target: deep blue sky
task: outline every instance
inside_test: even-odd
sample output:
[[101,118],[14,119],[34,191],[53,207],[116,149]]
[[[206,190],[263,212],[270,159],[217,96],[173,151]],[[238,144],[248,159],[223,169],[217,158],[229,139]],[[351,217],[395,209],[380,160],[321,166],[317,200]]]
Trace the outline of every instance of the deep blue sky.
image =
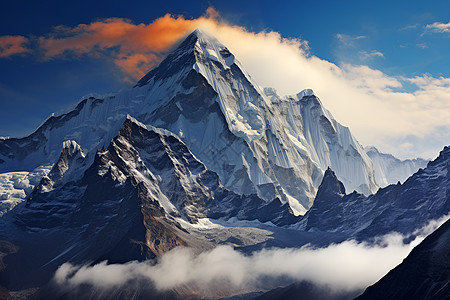
[[[335,63],[366,64],[393,76],[412,76],[428,73],[434,76],[450,77],[450,35],[424,34],[425,26],[434,22],[450,22],[450,1],[296,1],[217,1],[94,1],[6,1],[2,0],[0,6],[0,35],[23,35],[29,37],[46,35],[57,25],[76,26],[81,23],[89,23],[95,20],[112,17],[129,18],[135,23],[149,23],[167,13],[193,18],[203,15],[209,6],[215,7],[223,17],[231,23],[243,26],[252,31],[271,30],[278,31],[284,37],[294,37],[309,41],[312,54]],[[107,61],[92,58],[40,61],[31,55],[17,55],[0,59],[0,136],[22,136],[30,133],[51,114],[72,107],[83,95],[93,92],[104,93],[118,90],[130,84],[123,82],[120,71]],[[376,51],[382,53],[384,57],[375,56],[366,60],[353,54],[357,51]],[[354,41],[345,45],[338,40],[337,34]],[[352,39],[359,36],[365,36],[360,39]]]

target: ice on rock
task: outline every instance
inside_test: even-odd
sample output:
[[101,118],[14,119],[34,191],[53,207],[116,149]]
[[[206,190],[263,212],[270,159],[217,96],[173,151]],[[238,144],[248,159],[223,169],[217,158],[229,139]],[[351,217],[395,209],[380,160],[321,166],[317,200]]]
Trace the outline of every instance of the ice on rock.
[[233,54],[222,44],[213,36],[201,29],[197,29],[192,33],[197,37],[197,41],[195,45],[197,49],[201,51],[207,59],[211,59],[220,63],[226,68],[230,68],[235,62],[235,58]]
[[[261,138],[265,129],[264,117],[261,108],[262,97],[253,89],[248,89],[248,76],[241,71],[236,60],[226,47],[219,42],[216,38],[201,30],[198,29],[192,34],[198,36],[194,46],[197,58],[193,68],[200,73],[204,77],[217,93],[220,106],[223,114],[228,122],[229,129],[237,136],[243,138],[248,142]],[[224,78],[220,75],[220,69],[227,71],[231,73],[238,71],[237,67],[244,76],[236,78],[236,76]],[[219,63],[221,67],[218,67],[215,62]]]
[[296,95],[298,99],[301,99],[306,96],[313,96],[315,95],[312,89],[305,89],[303,90]]
[[43,166],[36,169],[31,172],[24,171],[20,172],[9,172],[0,174],[0,217],[12,209],[19,204],[25,201],[27,196],[31,193],[34,187],[39,184],[41,178],[48,174],[50,170],[51,166]]

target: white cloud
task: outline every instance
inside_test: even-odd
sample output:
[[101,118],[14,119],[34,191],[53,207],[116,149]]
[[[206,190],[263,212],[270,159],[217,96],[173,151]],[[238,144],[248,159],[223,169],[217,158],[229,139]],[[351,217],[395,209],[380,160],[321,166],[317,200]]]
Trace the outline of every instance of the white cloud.
[[365,51],[360,51],[360,56],[362,60],[365,60],[370,59],[376,57],[380,57],[384,58],[384,54],[376,50],[373,50],[369,52]]
[[423,49],[424,49],[428,48],[428,44],[426,43],[420,43],[415,45],[417,45],[417,46]]
[[230,294],[253,290],[261,290],[261,286],[270,287],[269,283],[281,278],[285,278],[295,281],[309,281],[337,292],[360,290],[377,281],[406,257],[411,250],[423,240],[424,236],[432,232],[450,217],[448,215],[438,220],[432,221],[423,228],[415,232],[416,238],[408,244],[403,244],[404,236],[394,233],[380,237],[375,244],[359,243],[355,241],[348,241],[338,244],[333,244],[325,248],[317,248],[306,246],[299,249],[271,249],[255,252],[250,255],[245,255],[227,246],[219,246],[212,250],[198,254],[187,248],[177,248],[162,256],[156,265],[144,262],[132,262],[124,264],[108,264],[104,262],[91,266],[74,266],[69,263],[63,264],[57,271],[54,278],[56,283],[69,291],[77,287],[88,284],[102,289],[108,289],[142,280],[154,285],[159,290],[168,290],[188,286],[201,296],[208,297],[217,296],[217,290]]
[[[391,153],[401,158],[416,157],[434,158],[442,148],[450,142],[450,91],[449,78],[436,78],[426,74],[412,78],[389,75],[365,65],[338,65],[309,54],[306,42],[299,39],[285,39],[275,32],[266,32],[252,33],[241,27],[224,24],[210,24],[208,29],[233,52],[255,81],[262,86],[270,86],[276,88],[281,95],[294,94],[305,88],[312,88],[339,122],[349,127],[363,145],[374,145],[384,152]],[[440,86],[432,85],[421,85],[419,80],[440,82]],[[404,142],[414,145],[410,148],[397,147]],[[340,34],[337,38],[346,39],[346,35]],[[375,51],[372,55],[379,56],[383,55]]]
[[400,147],[401,147],[408,150],[412,149],[414,146],[412,143],[406,142],[401,144],[400,143]]
[[426,27],[425,28],[433,31],[434,32],[445,33],[449,33],[450,31],[450,22],[447,23],[435,22],[434,23],[426,25]]
[[343,60],[348,60],[353,61],[357,58],[359,62],[364,62],[374,58],[379,57],[384,58],[384,54],[380,51],[374,50],[366,51],[368,50],[361,50],[361,46],[359,40],[363,39],[367,39],[367,36],[351,36],[346,34],[338,33],[336,37],[339,43],[335,50],[339,56],[344,57]]
[[416,24],[410,25],[405,26],[399,29],[399,31],[403,31],[412,29],[416,29],[419,25],[417,22]]
[[337,32],[336,37],[341,43],[346,44],[353,44],[355,40],[365,39],[368,37],[366,36],[361,35],[359,36],[351,36],[346,34],[338,33]]

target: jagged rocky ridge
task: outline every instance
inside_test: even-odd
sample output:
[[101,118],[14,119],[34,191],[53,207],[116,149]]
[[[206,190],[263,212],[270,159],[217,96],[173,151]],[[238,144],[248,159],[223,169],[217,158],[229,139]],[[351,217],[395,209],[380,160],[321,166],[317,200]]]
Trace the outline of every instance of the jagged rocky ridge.
[[[354,238],[367,241],[378,235],[395,231],[409,234],[429,220],[443,216],[450,211],[449,194],[449,184],[450,148],[446,147],[435,161],[430,162],[427,168],[416,173],[403,184],[393,185],[380,190],[377,194],[367,197],[355,192],[346,196],[345,188],[331,169],[327,170],[312,208],[304,217],[295,217],[287,206],[276,199],[269,204],[255,195],[240,196],[223,187],[217,174],[208,169],[194,156],[177,136],[165,130],[143,125],[131,117],[127,117],[117,134],[106,149],[101,149],[90,159],[75,142],[67,142],[58,161],[50,172],[33,192],[24,207],[19,207],[9,214],[19,231],[5,221],[0,230],[0,239],[19,247],[19,252],[9,256],[6,266],[0,273],[0,281],[9,287],[45,284],[57,266],[66,261],[75,263],[96,262],[107,259],[111,262],[122,262],[152,258],[180,245],[203,249],[213,246],[201,237],[190,232],[179,222],[183,220],[194,223],[200,218],[231,218],[265,221],[271,220],[278,225],[292,224],[295,228],[311,232],[335,232],[341,239]],[[39,279],[23,275],[30,272],[40,273]],[[75,176],[71,169],[85,171]],[[73,178],[78,178],[72,182],[64,177]],[[278,218],[272,218],[276,211]]]
[[[75,263],[98,262],[106,259],[110,262],[123,262],[153,258],[178,246],[188,246],[199,250],[215,246],[207,239],[187,230],[180,222],[196,223],[199,218],[212,218],[269,221],[281,226],[296,222],[298,218],[293,215],[288,204],[283,204],[277,199],[267,202],[255,195],[243,196],[228,190],[222,185],[217,174],[207,168],[194,156],[177,136],[165,130],[145,125],[128,116],[120,129],[107,148],[99,149],[92,158],[85,154],[81,147],[73,141],[66,142],[57,162],[49,173],[32,192],[23,208],[19,206],[1,220],[0,239],[18,247],[19,251],[10,255],[7,263],[0,268],[0,282],[10,288],[41,285],[50,279],[56,267],[67,261]],[[40,274],[38,277],[25,274]]]
[[[278,225],[285,225],[296,221],[288,205],[276,199],[268,203],[255,195],[243,196],[230,191],[223,187],[217,174],[207,168],[194,156],[180,139],[170,132],[145,125],[128,116],[117,135],[106,149],[99,149],[92,161],[74,141],[67,142],[58,161],[48,175],[44,177],[29,197],[25,206],[19,213],[20,222],[30,230],[51,229],[60,220],[62,224],[67,223],[70,218],[77,219],[85,215],[85,211],[76,212],[84,206],[89,209],[88,203],[95,202],[101,206],[105,205],[121,214],[120,207],[126,200],[122,199],[115,203],[110,203],[109,197],[117,197],[105,192],[118,188],[137,192],[139,197],[151,202],[153,207],[149,212],[141,211],[152,216],[162,216],[172,219],[181,218],[191,223],[196,223],[198,218],[228,218],[235,217],[239,219],[258,220],[262,222],[270,221]],[[115,214],[102,212],[104,218]],[[78,172],[78,176],[74,177],[73,172]]]
[[304,230],[346,233],[351,236],[363,239],[389,233],[394,231],[406,234],[412,233],[416,229],[425,225],[430,220],[440,218],[450,212],[450,147],[445,147],[436,159],[428,163],[426,169],[421,169],[406,180],[403,184],[399,183],[380,189],[375,195],[365,196],[356,192],[347,194],[343,185],[332,170],[328,169],[320,186],[313,206],[299,223],[299,228]]
[[[95,152],[103,147],[107,147],[129,113],[143,123],[167,129],[179,136],[195,156],[211,170],[217,174],[225,187],[240,195],[256,194],[268,202],[276,198],[290,205],[295,214],[302,214],[310,208],[325,170],[329,166],[335,171],[348,190],[355,190],[367,194],[375,192],[378,186],[371,160],[347,128],[339,124],[324,107],[312,91],[306,90],[294,96],[279,97],[274,89],[261,90],[227,48],[214,38],[202,31],[197,30],[189,36],[158,66],[141,79],[134,88],[106,96],[93,96],[83,99],[74,110],[59,116],[52,116],[30,136],[21,139],[11,138],[0,141],[0,172],[23,170],[31,170],[43,164],[52,164],[58,159],[63,141],[74,140],[92,158]],[[381,178],[388,178],[382,173]]]

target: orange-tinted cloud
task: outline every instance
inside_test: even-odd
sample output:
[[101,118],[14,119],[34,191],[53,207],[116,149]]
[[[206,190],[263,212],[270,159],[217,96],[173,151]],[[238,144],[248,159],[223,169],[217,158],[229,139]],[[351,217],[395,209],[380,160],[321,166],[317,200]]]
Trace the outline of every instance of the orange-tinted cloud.
[[114,60],[115,64],[126,74],[129,76],[124,78],[124,80],[133,83],[133,81],[129,77],[135,79],[141,78],[146,72],[150,70],[159,62],[160,58],[153,54],[146,54],[139,53],[135,54],[131,54],[126,56],[120,57]]
[[27,37],[21,36],[1,36],[0,39],[0,57],[8,57],[12,55],[17,54],[25,53],[31,51],[24,45],[29,42],[28,41]]
[[60,56],[74,55],[94,55],[105,54],[111,57],[117,66],[132,80],[138,79],[158,63],[165,52],[184,36],[203,24],[217,22],[218,14],[211,6],[204,16],[194,19],[186,19],[181,16],[173,16],[169,14],[155,20],[149,24],[134,24],[129,20],[117,18],[111,18],[86,24],[81,24],[73,28],[62,26],[55,27],[54,32],[48,36],[38,38],[39,46],[44,52],[45,58],[49,59]]

